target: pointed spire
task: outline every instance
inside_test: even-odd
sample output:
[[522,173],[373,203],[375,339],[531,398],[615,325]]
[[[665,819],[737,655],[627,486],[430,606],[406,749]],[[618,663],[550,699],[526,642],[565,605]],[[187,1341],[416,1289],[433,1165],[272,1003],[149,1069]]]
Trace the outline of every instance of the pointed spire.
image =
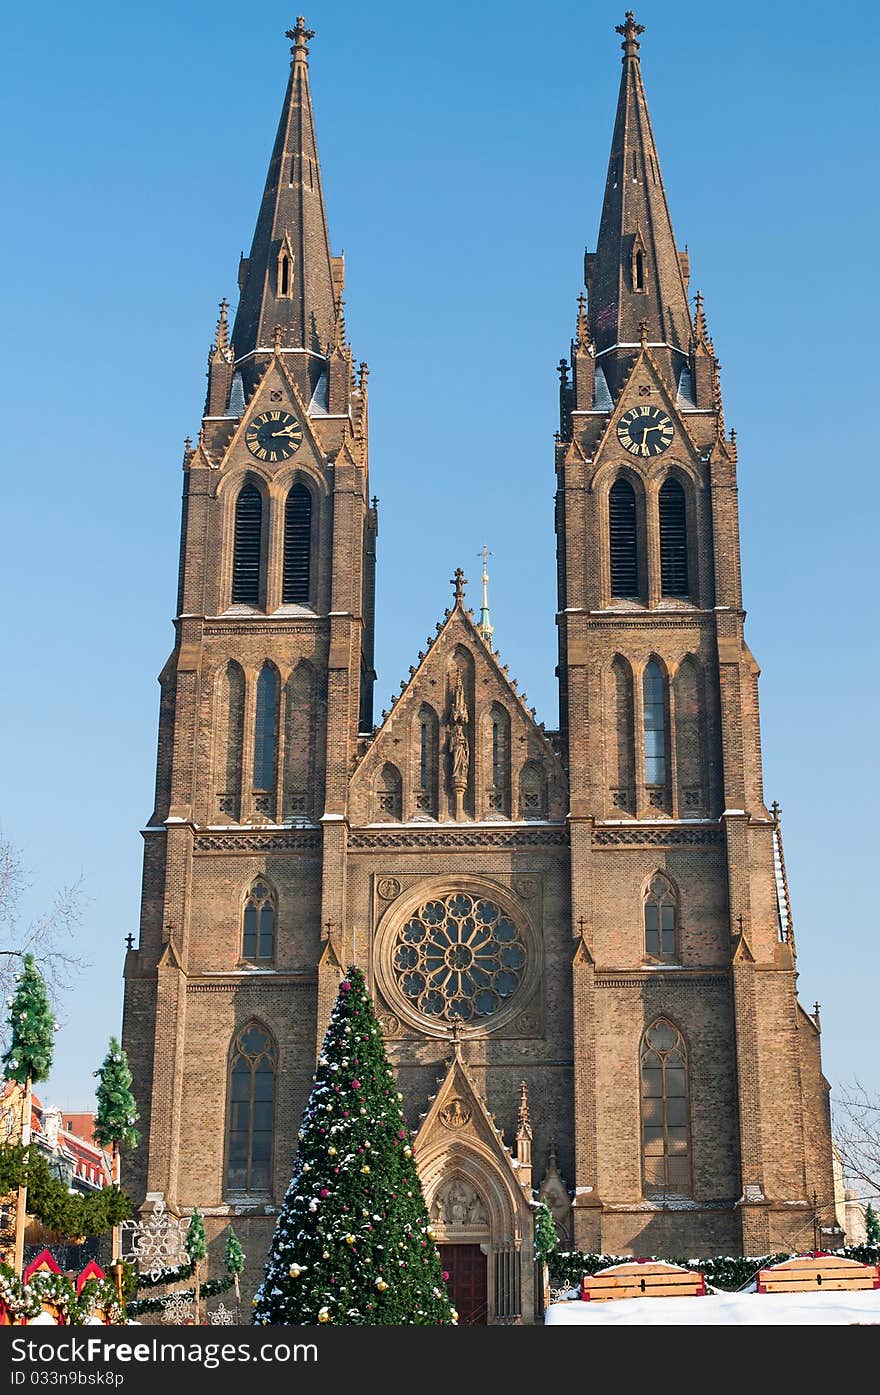
[[698,290],[695,297],[694,334],[696,343],[708,344],[709,340],[704,304],[704,298],[702,292]]
[[691,326],[685,279],[687,258],[677,252],[641,75],[638,36],[645,31],[629,10],[617,30],[623,37],[623,68],[605,193],[596,252],[586,257],[592,335],[612,393],[616,396],[626,367],[640,341],[639,328],[641,320],[648,320],[651,346],[668,346],[654,354],[673,384],[677,382],[683,356],[690,352]]
[[488,584],[489,578],[487,568],[488,558],[494,554],[484,545],[479,555],[482,560],[482,603],[477,628],[488,646],[492,648],[492,639],[494,628],[491,623],[488,596]]
[[242,268],[241,295],[233,336],[239,357],[270,346],[274,326],[280,322],[287,332],[284,346],[324,355],[333,338],[337,295],[335,290],[309,83],[308,42],[314,36],[301,16],[286,36],[293,40],[291,70],[250,253]]
[[522,1081],[520,1087],[520,1097],[516,1135],[516,1150],[517,1162],[521,1168],[530,1170],[532,1165],[532,1140],[533,1134],[530,1116],[528,1089],[526,1082]]
[[211,351],[228,355],[230,347],[228,317],[227,319],[228,303],[224,296],[219,305],[219,316],[215,334],[215,341]]
[[589,324],[586,307],[586,298],[582,291],[578,297],[578,311],[575,343],[577,348],[582,350],[591,351],[593,347],[589,328]]

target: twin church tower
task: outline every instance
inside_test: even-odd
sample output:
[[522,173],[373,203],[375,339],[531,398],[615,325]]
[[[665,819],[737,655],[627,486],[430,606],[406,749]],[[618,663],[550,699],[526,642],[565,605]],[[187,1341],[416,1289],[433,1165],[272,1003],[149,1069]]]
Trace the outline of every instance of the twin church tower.
[[356,365],[344,325],[344,261],[330,250],[309,83],[309,29],[297,19],[288,87],[233,326],[221,305],[198,441],[186,444],[176,641],[162,674],[156,805],[147,827],[140,940],[127,954],[124,1029],[145,1135],[125,1182],[139,1204],[203,1210],[216,1237],[232,1220],[258,1272],[289,1177],[318,1049],[345,965],[357,961],[366,973],[416,1138],[420,1174],[458,1306],[471,1321],[531,1321],[536,1313],[532,1257],[533,1195],[546,1198],[567,1246],[608,1253],[693,1255],[802,1249],[834,1221],[828,1088],[821,1071],[819,1024],[796,999],[796,955],[777,808],[767,809],[762,786],[757,665],[743,637],[735,436],[725,429],[718,366],[701,299],[689,300],[687,254],[676,247],[640,70],[640,27],[629,12],[622,26],[623,68],[596,252],[589,252],[570,353],[560,364],[560,420],[555,454],[560,710],[558,732],[537,724],[464,598],[463,580],[393,705],[375,726],[372,709],[377,511],[370,494],[367,367]]

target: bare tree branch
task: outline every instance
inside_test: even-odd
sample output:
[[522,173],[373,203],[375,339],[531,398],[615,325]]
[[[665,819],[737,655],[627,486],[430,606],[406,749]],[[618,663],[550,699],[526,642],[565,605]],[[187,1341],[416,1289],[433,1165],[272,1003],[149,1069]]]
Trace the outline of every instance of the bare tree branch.
[[32,953],[50,990],[55,1006],[87,963],[78,951],[78,932],[82,922],[86,900],[80,880],[57,891],[48,910],[29,922],[22,923],[20,908],[22,900],[32,883],[20,851],[8,836],[0,830],[0,993],[8,998],[21,966],[21,955]]
[[880,1196],[880,1098],[872,1094],[856,1079],[844,1085],[834,1102],[834,1139],[842,1158],[847,1178],[857,1184],[858,1190],[874,1197]]

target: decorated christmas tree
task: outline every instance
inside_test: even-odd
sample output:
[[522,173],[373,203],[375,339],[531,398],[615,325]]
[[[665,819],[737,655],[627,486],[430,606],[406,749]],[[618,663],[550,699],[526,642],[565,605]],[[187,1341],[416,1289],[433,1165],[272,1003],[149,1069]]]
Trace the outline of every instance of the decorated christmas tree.
[[[24,954],[22,973],[17,976],[14,997],[7,1002],[10,1009],[10,1044],[3,1058],[4,1075],[23,1087],[21,1144],[27,1146],[30,1142],[31,1106],[32,1085],[47,1078],[51,1069],[57,1025],[49,1003],[43,978],[32,954]],[[18,1188],[15,1211],[14,1269],[20,1273],[23,1267],[25,1230],[27,1217],[27,1182],[22,1182]]]
[[440,1262],[413,1157],[412,1142],[371,1001],[361,971],[352,967],[342,982],[323,1043],[312,1090],[303,1119],[294,1174],[287,1191],[269,1253],[264,1280],[254,1300],[254,1323],[288,1325],[446,1325],[457,1320],[444,1286]]
[[21,974],[17,977],[14,997],[9,1000],[11,1037],[9,1046],[3,1058],[4,1075],[26,1087],[46,1079],[51,1069],[54,1047],[55,1020],[47,998],[45,984],[32,954],[25,954]]
[[115,1037],[111,1037],[107,1054],[101,1067],[95,1074],[99,1081],[96,1091],[97,1108],[94,1129],[95,1140],[102,1147],[109,1147],[115,1160],[122,1145],[131,1148],[137,1147],[140,1136],[135,1127],[138,1115],[132,1090],[132,1077],[126,1054]]
[[[110,1037],[107,1054],[99,1070],[95,1072],[98,1082],[96,1093],[97,1107],[94,1128],[95,1141],[103,1148],[109,1148],[111,1152],[111,1181],[118,1186],[120,1181],[120,1149],[122,1145],[132,1149],[137,1146],[140,1136],[134,1126],[139,1118],[132,1090],[132,1077],[126,1054],[115,1037]],[[118,1225],[113,1227],[112,1242],[112,1262],[116,1265],[121,1259],[121,1231]]]
[[240,1323],[240,1276],[244,1268],[246,1257],[240,1242],[232,1226],[228,1229],[224,1258],[224,1265],[227,1273],[232,1277],[235,1296],[235,1309],[236,1323]]

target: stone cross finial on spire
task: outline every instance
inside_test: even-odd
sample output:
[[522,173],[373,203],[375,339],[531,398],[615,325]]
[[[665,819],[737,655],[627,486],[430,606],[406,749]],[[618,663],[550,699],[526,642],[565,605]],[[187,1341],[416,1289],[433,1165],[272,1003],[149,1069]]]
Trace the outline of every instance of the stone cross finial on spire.
[[306,22],[303,16],[299,16],[293,29],[287,31],[285,36],[294,41],[291,48],[292,62],[300,61],[307,62],[309,50],[307,46],[316,33],[306,27]]
[[450,583],[454,588],[454,596],[456,604],[459,605],[463,603],[467,581],[462,569],[459,566],[456,570]]
[[624,40],[622,47],[625,58],[637,57],[639,48],[638,36],[645,31],[645,25],[636,24],[633,11],[627,10],[624,23],[615,27],[617,32],[623,36]]

